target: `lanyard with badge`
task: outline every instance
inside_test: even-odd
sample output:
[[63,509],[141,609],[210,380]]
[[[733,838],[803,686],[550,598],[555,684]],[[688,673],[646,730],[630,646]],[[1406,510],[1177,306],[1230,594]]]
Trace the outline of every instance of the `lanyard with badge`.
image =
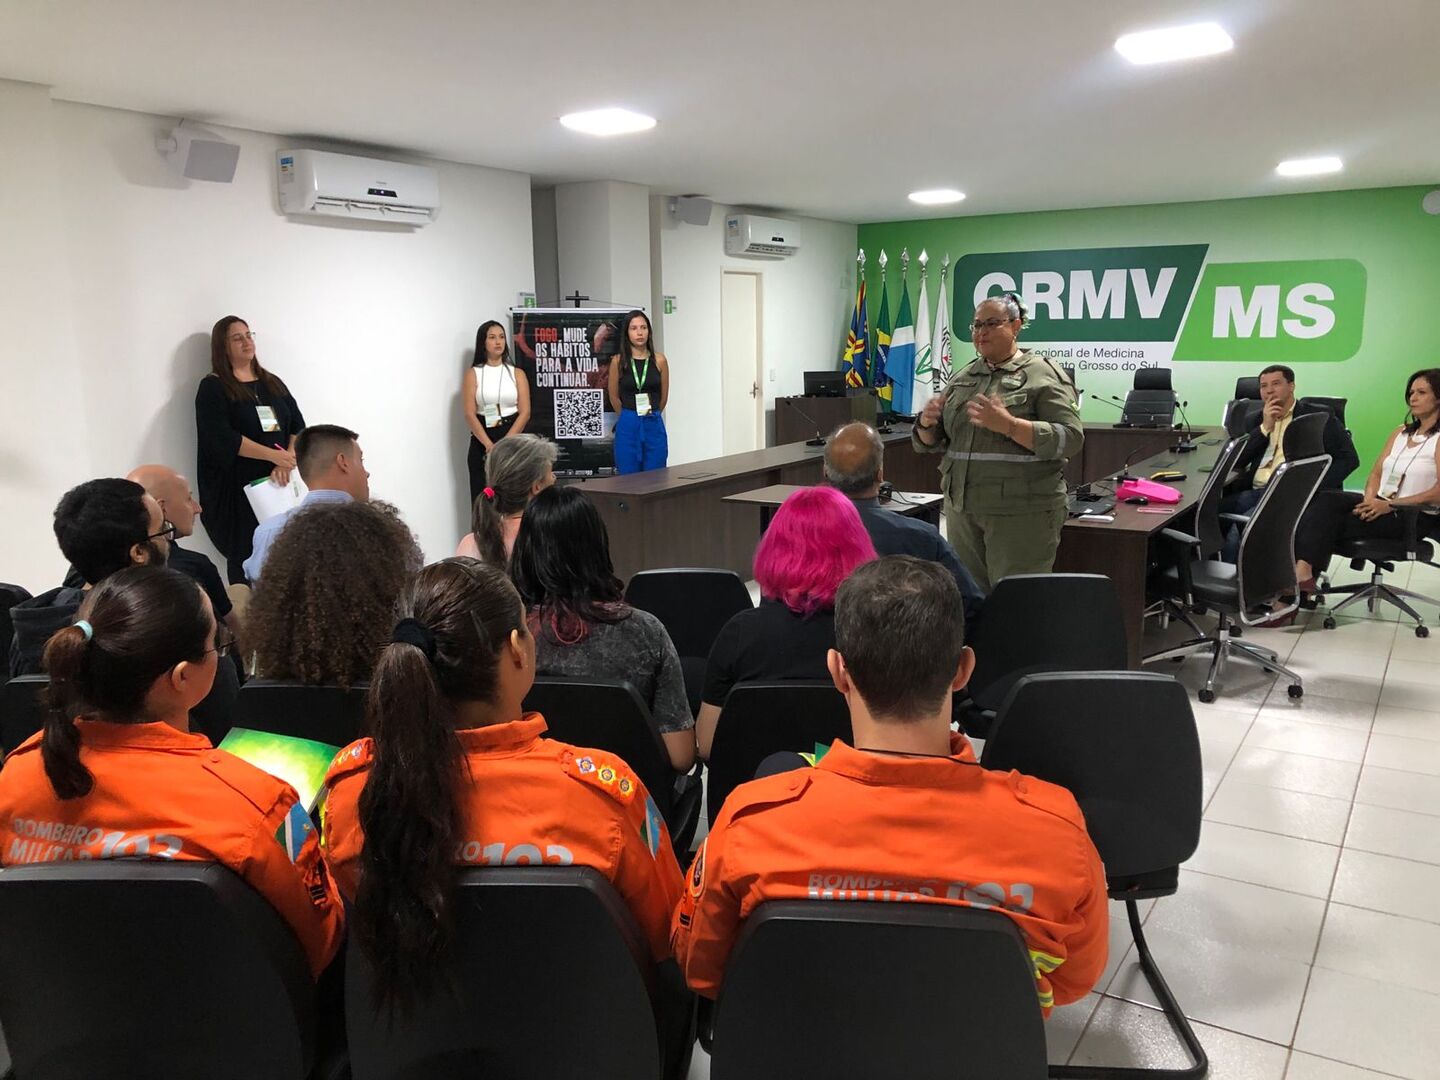
[[[1423,437],[1418,447],[1414,447],[1408,459],[1397,453],[1395,463],[1388,472],[1380,491],[1380,496],[1388,500],[1398,497],[1410,467],[1424,451],[1435,434],[1433,430]],[[1407,436],[1407,449],[1410,436]]]
[[256,408],[257,418],[261,431],[267,433],[281,431],[281,425],[272,406],[260,403],[256,391],[252,388],[250,392],[256,401]]
[[651,414],[650,394],[642,392],[648,374],[651,358],[647,354],[643,370],[637,371],[633,355],[630,361],[636,389],[635,400],[635,410],[638,416],[645,416]]
[[[484,424],[487,428],[497,426],[501,421],[500,394],[503,389],[503,370],[510,365],[501,363],[502,372],[497,389],[497,398],[494,403],[486,404],[484,398],[484,375],[482,371],[479,381],[478,392],[480,400],[480,411]],[[512,371],[511,378],[514,383],[514,376]]]

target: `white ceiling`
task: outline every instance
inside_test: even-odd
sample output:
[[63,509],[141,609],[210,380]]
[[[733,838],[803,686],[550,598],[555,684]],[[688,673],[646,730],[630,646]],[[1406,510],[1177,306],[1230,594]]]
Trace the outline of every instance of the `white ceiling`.
[[[372,0],[5,0],[0,5],[0,77],[49,85],[55,97],[302,137],[337,139],[532,173],[538,183],[606,178],[638,182],[664,193],[698,192],[720,201],[852,222],[1226,197],[1440,181],[1440,0],[948,0],[731,0],[720,6],[677,0],[414,0],[410,4]],[[1233,53],[1176,65],[1132,68],[1112,51],[1120,32],[1215,18],[1237,39]],[[611,104],[630,106],[660,119],[651,133],[604,141],[569,133],[555,121],[562,112]],[[1334,177],[1282,181],[1272,171],[1279,159],[1339,153],[1347,169]],[[957,210],[913,207],[908,190],[955,185],[970,196]]]

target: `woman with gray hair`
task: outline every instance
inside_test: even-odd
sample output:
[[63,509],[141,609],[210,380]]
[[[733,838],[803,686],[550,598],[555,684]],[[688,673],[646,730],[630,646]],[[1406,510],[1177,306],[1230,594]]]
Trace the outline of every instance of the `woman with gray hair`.
[[486,487],[474,498],[472,509],[472,531],[461,540],[456,550],[456,556],[468,556],[502,568],[508,564],[525,508],[534,496],[555,483],[553,467],[558,455],[558,446],[549,439],[533,434],[519,434],[500,440],[486,457],[485,466]]

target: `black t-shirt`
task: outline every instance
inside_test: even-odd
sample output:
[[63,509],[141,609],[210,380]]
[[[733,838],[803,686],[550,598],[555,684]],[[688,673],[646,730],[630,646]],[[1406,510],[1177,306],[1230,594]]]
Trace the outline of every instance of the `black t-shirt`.
[[702,702],[721,707],[734,684],[744,681],[828,678],[826,659],[829,648],[835,648],[834,609],[824,609],[805,617],[795,613],[779,600],[762,599],[757,608],[736,614],[721,629],[708,659]]
[[195,579],[209,597],[216,620],[222,620],[232,611],[232,605],[224,584],[213,562],[204,554],[184,549],[172,540],[167,565]]

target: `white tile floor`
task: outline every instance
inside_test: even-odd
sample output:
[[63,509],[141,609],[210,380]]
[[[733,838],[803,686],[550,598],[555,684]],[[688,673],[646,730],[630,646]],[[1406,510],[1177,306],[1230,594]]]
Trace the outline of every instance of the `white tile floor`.
[[[1205,768],[1205,815],[1200,848],[1182,871],[1178,894],[1154,902],[1144,914],[1151,949],[1210,1055],[1214,1080],[1372,1080],[1383,1077],[1440,1078],[1440,1054],[1433,1049],[1440,1023],[1440,778],[1440,619],[1434,606],[1420,607],[1436,636],[1421,641],[1391,609],[1369,614],[1354,604],[1333,632],[1321,629],[1323,612],[1285,630],[1246,630],[1245,637],[1274,649],[1305,679],[1306,695],[1297,703],[1287,698],[1286,687],[1244,660],[1232,661],[1216,703],[1202,706],[1193,696],[1204,678],[1204,660],[1157,664],[1154,669],[1176,673],[1192,692]],[[1120,905],[1113,905],[1111,966],[1087,1000],[1056,1011],[1046,1027],[1052,1061],[1090,1064],[1181,1065],[1181,1051],[1137,969]],[[1440,571],[1402,566],[1388,580],[1440,598]],[[708,1059],[698,1048],[691,1078],[709,1077]],[[1336,574],[1337,583],[1360,578],[1346,567]]]

